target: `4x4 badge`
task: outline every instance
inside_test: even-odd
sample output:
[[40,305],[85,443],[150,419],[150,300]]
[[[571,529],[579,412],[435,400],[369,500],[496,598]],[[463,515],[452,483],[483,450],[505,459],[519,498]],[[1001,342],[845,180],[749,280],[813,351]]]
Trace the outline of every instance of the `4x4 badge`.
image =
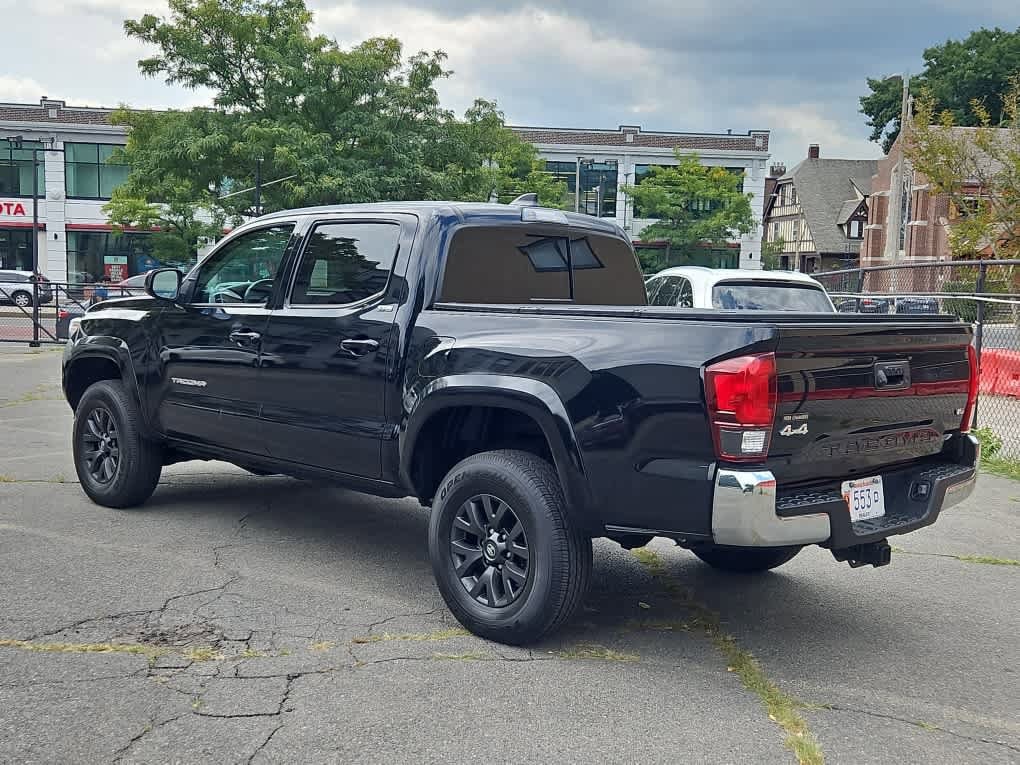
[[782,436],[807,435],[809,433],[808,424],[805,422],[795,429],[792,425],[788,424],[778,433]]

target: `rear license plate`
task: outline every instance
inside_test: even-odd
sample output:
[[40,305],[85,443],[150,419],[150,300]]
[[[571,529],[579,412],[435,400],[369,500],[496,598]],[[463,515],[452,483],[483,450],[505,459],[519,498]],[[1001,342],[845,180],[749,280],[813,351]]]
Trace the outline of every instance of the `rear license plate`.
[[847,504],[852,522],[877,518],[885,515],[884,495],[881,475],[849,481],[843,481],[841,488],[841,493]]

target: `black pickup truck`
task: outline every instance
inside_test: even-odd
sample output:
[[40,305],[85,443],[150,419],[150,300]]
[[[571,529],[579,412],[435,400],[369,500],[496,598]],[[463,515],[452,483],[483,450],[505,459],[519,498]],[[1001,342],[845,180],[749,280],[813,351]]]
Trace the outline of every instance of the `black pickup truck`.
[[784,564],[804,546],[817,543],[853,565],[889,563],[888,536],[919,530],[972,492],[980,450],[968,430],[977,384],[970,326],[949,317],[703,311],[648,306],[636,255],[625,233],[610,221],[529,206],[430,202],[311,208],[264,216],[235,230],[186,276],[169,268],[149,274],[145,296],[105,301],[76,321],[63,363],[63,388],[74,413],[73,451],[81,486],[96,503],[113,507],[139,506],[153,493],[164,465],[191,459],[224,459],[254,472],[322,480],[389,497],[412,496],[431,509],[427,544],[439,590],[456,617],[473,632],[508,644],[534,641],[567,619],[584,596],[592,565],[591,538],[604,536],[634,548],[657,536],[671,538],[716,569],[756,573]]

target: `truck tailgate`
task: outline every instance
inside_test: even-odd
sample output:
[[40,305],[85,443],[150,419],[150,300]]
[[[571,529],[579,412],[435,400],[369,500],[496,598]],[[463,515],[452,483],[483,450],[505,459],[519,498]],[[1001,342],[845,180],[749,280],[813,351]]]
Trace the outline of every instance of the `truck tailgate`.
[[970,371],[968,351],[971,341],[971,327],[960,322],[858,324],[778,325],[776,364],[778,379],[778,407],[767,460],[780,485],[871,475],[883,467],[939,454],[947,437],[959,429],[967,402]]

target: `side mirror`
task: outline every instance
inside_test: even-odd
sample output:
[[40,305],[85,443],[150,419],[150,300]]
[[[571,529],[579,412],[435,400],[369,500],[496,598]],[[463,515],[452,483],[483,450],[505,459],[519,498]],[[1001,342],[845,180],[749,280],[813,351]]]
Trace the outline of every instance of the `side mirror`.
[[174,268],[165,268],[152,271],[146,275],[145,284],[145,290],[147,294],[159,300],[176,301],[178,297],[183,277],[182,273]]

